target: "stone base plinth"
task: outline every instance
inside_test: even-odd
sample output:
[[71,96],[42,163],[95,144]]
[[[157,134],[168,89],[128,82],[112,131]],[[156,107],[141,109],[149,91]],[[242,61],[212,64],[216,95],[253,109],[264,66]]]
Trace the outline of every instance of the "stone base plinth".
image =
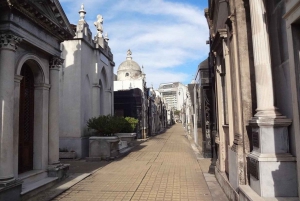
[[19,180],[15,180],[15,181],[7,183],[8,184],[2,185],[0,187],[0,200],[3,201],[7,200],[16,201],[20,201],[21,199],[22,183],[23,182]]
[[296,159],[289,152],[289,138],[288,127],[292,121],[283,116],[277,116],[275,117],[253,117],[249,122],[249,124],[252,128],[252,138],[253,150],[248,156],[249,160],[248,164],[250,176],[250,186],[260,197],[295,197],[298,195],[297,184],[297,180]]
[[256,169],[253,171],[257,171],[257,173],[250,173],[250,186],[259,196],[264,197],[295,197],[298,195],[297,188],[297,177],[294,175],[297,175],[295,158],[289,154],[279,154],[275,155],[267,154],[260,154],[253,153],[249,154],[250,162],[250,166],[252,166],[252,170],[255,166]]
[[90,137],[89,142],[89,158],[97,158],[108,159],[113,157],[117,157],[119,154],[119,146],[118,144],[120,140],[119,139],[117,136],[113,136],[109,137]]
[[300,199],[297,197],[282,197],[266,198],[260,197],[250,186],[246,185],[240,185],[239,188],[239,201],[297,201]]
[[136,137],[136,133],[116,133],[115,135],[119,137],[121,141],[126,141],[128,145],[128,146],[132,146],[133,145],[133,141],[134,141]]
[[49,165],[48,168],[48,177],[58,177],[59,180],[61,180],[68,177],[69,175],[69,166],[71,165],[67,164],[56,164],[52,165]]

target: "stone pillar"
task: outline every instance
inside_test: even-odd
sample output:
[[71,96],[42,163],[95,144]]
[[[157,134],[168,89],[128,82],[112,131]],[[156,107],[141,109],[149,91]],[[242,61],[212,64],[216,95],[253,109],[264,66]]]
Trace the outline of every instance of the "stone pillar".
[[51,165],[60,163],[59,162],[59,70],[64,60],[58,57],[53,57],[50,62],[50,85],[51,85],[49,97],[49,164]]
[[254,63],[255,68],[257,99],[257,107],[255,116],[260,117],[273,117],[280,116],[280,114],[274,106],[274,100],[273,83],[271,65],[270,49],[269,40],[269,36],[267,28],[267,23],[265,6],[263,0],[249,0],[251,14],[252,34],[253,43]]
[[23,78],[23,76],[19,75],[15,75],[14,81],[15,85],[14,92],[14,132],[13,141],[13,145],[14,153],[13,151],[14,159],[14,174],[16,178],[18,174],[18,166],[19,142],[19,118],[20,94],[20,85],[21,81]]
[[256,82],[257,106],[257,113],[249,122],[252,129],[252,137],[253,151],[248,155],[249,159],[250,185],[253,190],[259,195],[263,197],[293,197],[298,195],[297,188],[296,165],[295,158],[289,152],[289,142],[288,127],[291,123],[291,120],[280,114],[274,104],[273,80],[272,75],[269,40],[267,25],[265,2],[262,0],[249,0],[250,7],[252,30],[253,47]]
[[6,185],[11,182],[15,180],[14,175],[14,170],[13,163],[14,165],[13,146],[13,137],[14,119],[13,115],[14,105],[14,81],[15,59],[16,46],[21,40],[21,38],[10,33],[5,34],[0,34],[0,137],[0,186]]

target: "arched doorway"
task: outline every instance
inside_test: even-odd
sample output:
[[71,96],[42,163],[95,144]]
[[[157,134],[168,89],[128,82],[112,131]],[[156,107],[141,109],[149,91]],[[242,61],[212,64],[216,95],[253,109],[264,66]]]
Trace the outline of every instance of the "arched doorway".
[[19,119],[19,142],[18,173],[22,173],[33,169],[33,150],[34,128],[34,75],[30,67],[26,64],[24,64],[21,71],[21,76],[23,76],[20,86],[20,96]]

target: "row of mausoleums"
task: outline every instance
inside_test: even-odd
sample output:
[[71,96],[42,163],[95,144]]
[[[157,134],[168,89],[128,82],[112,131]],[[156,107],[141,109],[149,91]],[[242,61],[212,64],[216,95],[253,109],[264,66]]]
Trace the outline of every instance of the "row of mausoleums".
[[[203,155],[211,146],[212,164],[217,180],[230,200],[254,201],[267,200],[299,200],[300,167],[298,162],[300,154],[299,112],[299,32],[300,6],[299,1],[293,0],[288,1],[240,0],[220,1],[208,0],[209,7],[205,12],[210,32],[208,43],[210,47],[209,57],[199,65],[196,82],[193,87],[195,96],[191,104],[193,117],[191,134],[196,144],[203,148]],[[202,129],[197,129],[197,124],[202,123]]]
[[[25,199],[33,195],[34,190],[67,176],[68,166],[59,162],[59,148],[76,152],[78,158],[88,157],[88,141],[86,124],[89,118],[101,115],[115,115],[132,116],[139,119],[138,133],[140,138],[159,132],[166,126],[166,114],[164,102],[146,87],[145,77],[142,76],[141,87],[135,86],[114,93],[114,82],[115,76],[113,72],[114,66],[113,55],[108,44],[108,37],[103,35],[103,19],[101,15],[95,16],[95,26],[97,33],[93,39],[89,26],[85,20],[86,12],[82,4],[79,14],[79,19],[77,25],[70,24],[58,0],[46,1],[8,1],[0,0],[0,7],[0,137],[0,200],[19,200],[21,196]],[[132,101],[136,100],[127,112],[128,105],[121,106],[125,100]]]

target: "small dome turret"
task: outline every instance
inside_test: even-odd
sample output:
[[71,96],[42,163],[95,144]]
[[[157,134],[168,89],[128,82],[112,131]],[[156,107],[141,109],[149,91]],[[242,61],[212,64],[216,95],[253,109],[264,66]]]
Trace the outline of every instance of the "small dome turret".
[[136,62],[132,60],[132,53],[130,49],[127,52],[127,54],[126,61],[122,62],[119,66],[117,73],[117,80],[119,81],[128,80],[132,80],[141,79],[142,77],[142,72],[140,66]]

